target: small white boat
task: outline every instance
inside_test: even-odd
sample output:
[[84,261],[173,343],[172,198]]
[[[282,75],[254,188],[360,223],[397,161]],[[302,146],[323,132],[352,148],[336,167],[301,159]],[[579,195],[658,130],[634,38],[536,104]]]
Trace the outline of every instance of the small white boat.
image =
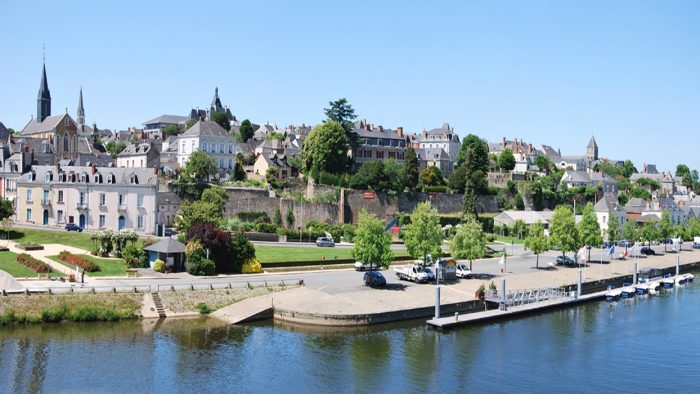
[[636,292],[638,295],[648,294],[650,289],[650,284],[647,282],[642,282],[644,283],[640,283],[635,286]]
[[636,292],[636,288],[632,286],[627,286],[620,289],[620,298],[633,298]]
[[673,288],[675,285],[675,279],[673,278],[666,278],[661,281],[661,282],[664,288]]
[[607,301],[614,301],[620,298],[622,291],[621,289],[612,289],[607,292],[606,292],[605,296]]

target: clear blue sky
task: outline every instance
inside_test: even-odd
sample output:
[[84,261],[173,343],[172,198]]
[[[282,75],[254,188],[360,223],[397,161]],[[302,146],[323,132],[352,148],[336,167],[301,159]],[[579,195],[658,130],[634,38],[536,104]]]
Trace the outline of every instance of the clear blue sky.
[[54,115],[68,109],[74,117],[80,85],[84,88],[87,121],[111,129],[134,126],[161,114],[185,114],[194,106],[207,107],[217,85],[223,102],[240,119],[285,124],[317,123],[323,119],[322,109],[332,98],[347,97],[359,115],[372,123],[414,131],[438,127],[447,120],[462,136],[472,132],[491,141],[519,137],[538,145],[545,143],[561,148],[564,154],[582,154],[592,133],[599,142],[601,156],[633,160],[639,168],[645,160],[666,169],[684,161],[692,168],[700,168],[700,157],[697,153],[700,121],[700,4],[696,1],[388,1],[308,2],[274,1],[157,2],[145,1],[27,1],[1,0],[0,11],[0,122],[20,130],[35,111],[42,59],[42,42],[46,45],[47,68]]

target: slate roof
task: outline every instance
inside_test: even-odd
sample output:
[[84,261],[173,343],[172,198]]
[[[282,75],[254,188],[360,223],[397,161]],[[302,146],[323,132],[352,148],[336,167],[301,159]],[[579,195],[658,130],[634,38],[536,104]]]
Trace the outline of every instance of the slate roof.
[[[133,173],[138,178],[138,185],[147,185],[156,186],[158,183],[158,177],[152,168],[132,168],[102,167],[96,167],[96,174],[92,175],[92,166],[86,166],[62,165],[60,167],[54,166],[38,165],[34,165],[31,170],[35,175],[35,182],[44,182],[46,173],[51,172],[54,177],[52,182],[58,182],[56,175],[60,172],[65,174],[76,173],[78,180],[80,174],[85,173],[89,176],[89,183],[94,183],[95,175],[98,173],[103,176],[103,184],[108,184],[107,178],[110,174],[114,175],[115,182],[111,184],[122,185],[131,184],[130,177]],[[25,173],[23,176],[22,181],[26,180]],[[65,183],[74,183],[67,180]]]
[[9,132],[2,122],[0,122],[0,140],[1,142],[5,142],[8,140]]
[[419,160],[441,160],[439,161],[445,160],[449,161],[450,159],[449,155],[444,149],[440,148],[421,148],[416,150],[416,154]]
[[118,157],[135,156],[148,154],[152,149],[156,149],[149,143],[140,143],[138,144],[133,144],[129,145],[121,152],[117,155]]
[[599,200],[594,207],[596,212],[611,212],[615,211],[620,212],[624,212],[624,209],[618,202],[614,197],[607,196]]
[[169,115],[162,115],[150,120],[143,123],[143,125],[157,124],[161,123],[166,124],[183,124],[188,118],[187,116]]
[[142,248],[147,251],[151,251],[159,253],[171,254],[178,253],[185,253],[185,245],[176,240],[172,238],[167,238],[145,248]]
[[20,134],[21,135],[28,135],[47,132],[54,130],[60,123],[64,118],[64,117],[68,117],[77,129],[77,123],[71,118],[69,114],[63,114],[59,115],[50,116],[46,117],[43,122],[37,122],[35,118],[29,121]]
[[207,121],[199,121],[190,128],[180,135],[180,137],[191,137],[208,136],[231,137],[230,133],[225,129],[215,122]]
[[182,199],[175,193],[171,192],[162,192],[157,194],[157,205],[179,205],[182,203]]

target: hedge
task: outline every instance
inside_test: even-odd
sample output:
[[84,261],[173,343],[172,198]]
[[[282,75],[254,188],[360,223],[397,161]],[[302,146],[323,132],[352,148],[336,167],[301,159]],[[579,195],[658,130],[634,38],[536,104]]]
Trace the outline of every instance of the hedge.
[[261,221],[268,222],[270,221],[269,217],[266,212],[262,211],[253,211],[249,212],[239,212],[237,215],[240,220],[244,222],[256,222]]

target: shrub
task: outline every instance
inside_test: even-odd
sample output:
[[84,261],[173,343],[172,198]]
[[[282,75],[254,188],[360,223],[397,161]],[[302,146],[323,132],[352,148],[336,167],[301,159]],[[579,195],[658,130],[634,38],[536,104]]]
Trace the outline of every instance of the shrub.
[[155,272],[165,273],[165,263],[163,260],[159,259],[157,259],[154,263],[153,270]]
[[20,264],[38,273],[51,273],[51,267],[47,264],[41,261],[34,258],[26,253],[22,253],[16,257],[16,261]]
[[123,249],[122,256],[123,260],[124,258],[125,263],[128,268],[146,268],[148,264],[148,257],[146,252],[142,248],[135,244],[130,244]]
[[185,262],[185,268],[188,273],[192,275],[201,276],[210,276],[215,274],[215,270],[216,268],[215,264],[212,260],[204,258],[198,255],[194,255]]
[[270,222],[269,218],[266,212],[262,211],[252,211],[250,212],[241,212],[237,214],[239,219],[244,222],[252,222],[263,221]]
[[262,266],[260,262],[256,259],[254,258],[250,258],[245,261],[242,267],[242,273],[258,273],[262,272]]
[[426,192],[430,192],[447,193],[448,189],[448,187],[447,186],[437,185],[430,185],[426,186],[423,186],[423,191]]
[[256,226],[256,230],[257,232],[266,233],[274,233],[276,232],[278,227],[276,224],[272,223],[258,223]]
[[81,268],[87,272],[96,272],[100,271],[100,267],[96,264],[80,256],[76,255],[64,250],[58,254],[58,259],[64,262]]
[[196,305],[196,307],[197,311],[201,314],[208,314],[214,311],[206,304],[207,303],[201,302]]
[[341,176],[324,172],[321,172],[318,179],[320,184],[328,185],[333,186],[340,186],[341,180],[340,182]]
[[158,241],[157,240],[149,237],[150,238],[143,239],[142,242],[142,247],[144,248],[154,244]]

